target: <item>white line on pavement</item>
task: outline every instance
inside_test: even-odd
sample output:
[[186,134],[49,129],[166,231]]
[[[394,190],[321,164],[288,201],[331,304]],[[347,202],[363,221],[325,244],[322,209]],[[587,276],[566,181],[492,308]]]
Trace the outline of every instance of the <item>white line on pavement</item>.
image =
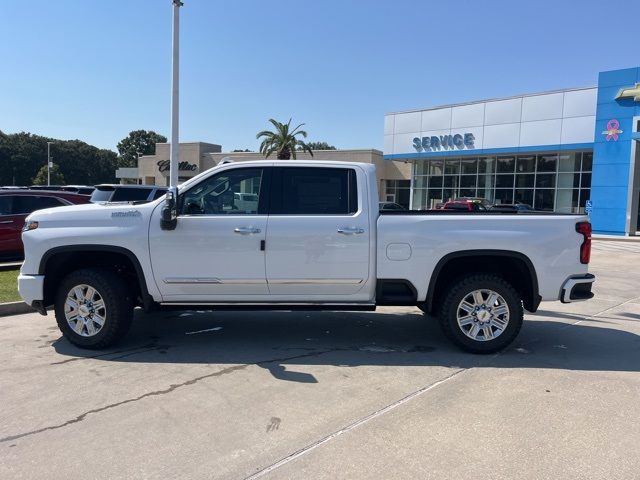
[[245,480],[252,480],[263,476],[270,472],[311,451],[329,441],[347,432],[356,428],[365,423],[386,413],[440,385],[452,379],[458,375],[468,370],[470,368],[463,368],[440,380],[411,393],[395,402],[360,419],[335,432],[332,433],[313,443],[308,445],[275,463],[266,467],[250,476],[246,477]]

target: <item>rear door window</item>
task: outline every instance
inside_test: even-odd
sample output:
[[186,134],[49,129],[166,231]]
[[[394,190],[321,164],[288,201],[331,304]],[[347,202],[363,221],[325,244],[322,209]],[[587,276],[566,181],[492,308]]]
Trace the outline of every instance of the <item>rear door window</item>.
[[275,186],[280,192],[272,206],[273,214],[302,215],[350,215],[356,213],[358,207],[356,173],[354,169],[346,168],[283,167],[279,169],[281,177]]
[[12,213],[12,202],[14,197],[12,196],[7,195],[3,196],[0,196],[0,215],[11,215]]

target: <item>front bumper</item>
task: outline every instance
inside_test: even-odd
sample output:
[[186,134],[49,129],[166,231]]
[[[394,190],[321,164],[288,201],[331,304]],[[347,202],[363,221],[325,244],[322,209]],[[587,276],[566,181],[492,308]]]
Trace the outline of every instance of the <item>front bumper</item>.
[[41,304],[44,298],[44,275],[28,275],[20,274],[18,277],[18,290],[20,295],[24,302],[33,307],[34,302],[38,302]]
[[565,281],[561,289],[560,296],[561,303],[568,303],[587,300],[592,298],[594,295],[592,291],[592,285],[595,281],[595,276],[592,274],[586,274],[582,275],[578,275],[570,277]]

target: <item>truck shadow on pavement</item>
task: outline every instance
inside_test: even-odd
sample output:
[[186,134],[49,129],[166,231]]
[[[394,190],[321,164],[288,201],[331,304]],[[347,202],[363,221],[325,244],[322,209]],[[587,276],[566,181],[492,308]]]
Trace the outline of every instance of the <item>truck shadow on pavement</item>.
[[311,374],[303,371],[305,365],[362,366],[428,366],[466,368],[540,368],[632,372],[640,371],[640,336],[625,330],[614,321],[600,323],[596,326],[572,323],[584,317],[572,314],[562,322],[551,312],[529,317],[536,320],[526,321],[518,338],[509,348],[499,354],[475,355],[460,351],[443,336],[435,319],[425,317],[417,310],[408,309],[400,312],[353,313],[347,312],[219,312],[202,311],[164,312],[146,315],[137,310],[134,323],[129,333],[117,347],[103,351],[81,350],[61,337],[52,344],[60,358],[52,364],[61,364],[89,358],[109,362],[185,364],[213,364],[236,369],[256,365],[269,371],[278,380],[315,384],[318,380]]

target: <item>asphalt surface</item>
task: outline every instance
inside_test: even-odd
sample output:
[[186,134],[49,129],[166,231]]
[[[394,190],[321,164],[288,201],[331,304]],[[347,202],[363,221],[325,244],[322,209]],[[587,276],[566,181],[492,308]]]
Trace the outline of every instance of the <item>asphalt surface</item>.
[[594,300],[575,304],[543,303],[539,312],[529,316],[514,346],[497,355],[477,356],[460,352],[446,341],[434,322],[411,308],[382,308],[377,313],[237,312],[176,312],[137,316],[133,329],[123,343],[110,351],[90,352],[77,349],[61,338],[53,318],[30,314],[0,318],[0,479],[248,478],[295,479],[377,478],[490,479],[639,478],[640,470],[640,243],[595,242],[591,271],[597,275]]

